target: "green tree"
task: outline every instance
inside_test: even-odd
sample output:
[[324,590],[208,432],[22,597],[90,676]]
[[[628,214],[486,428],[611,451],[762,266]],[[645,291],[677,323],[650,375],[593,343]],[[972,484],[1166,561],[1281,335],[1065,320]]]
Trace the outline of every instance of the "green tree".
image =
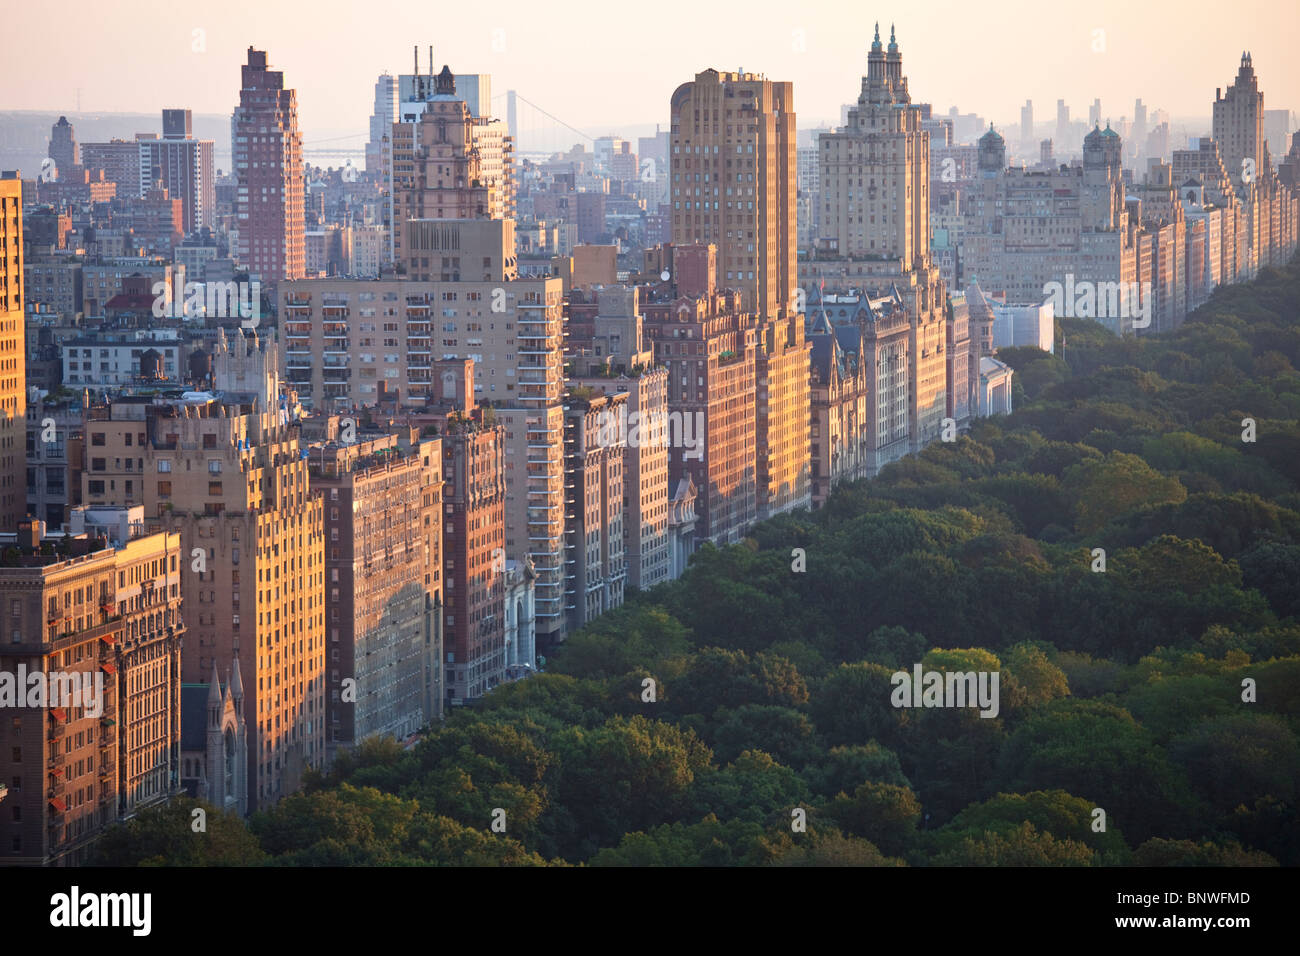
[[[146,809],[130,820],[107,829],[93,845],[90,865],[116,867],[141,866],[250,866],[264,864],[268,858],[256,839],[237,815],[224,813],[212,805],[185,797],[177,797],[162,805]],[[197,831],[193,828],[200,819],[204,828]],[[202,817],[196,817],[194,810],[203,810]]]
[[1186,491],[1177,479],[1164,477],[1136,455],[1115,452],[1100,460],[1086,460],[1065,470],[1062,486],[1073,501],[1077,528],[1086,532],[1098,530],[1111,520],[1128,512],[1169,502],[1182,502],[1186,497]]

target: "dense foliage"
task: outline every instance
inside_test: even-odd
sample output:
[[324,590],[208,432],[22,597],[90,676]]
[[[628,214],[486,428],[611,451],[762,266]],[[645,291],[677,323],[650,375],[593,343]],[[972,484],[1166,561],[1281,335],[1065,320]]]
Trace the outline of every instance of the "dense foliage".
[[[251,819],[247,841],[220,824],[197,851],[186,814],[168,810],[132,827],[176,832],[105,839],[104,860],[133,863],[722,865],[1300,865],[1300,423],[1300,265],[1221,291],[1172,335],[1120,341],[1091,321],[1063,320],[1064,350],[1002,349],[1015,374],[1017,411],[836,491],[826,507],[765,522],[741,546],[701,549],[683,579],[637,596],[570,639],[545,674],[499,688],[478,706],[455,714],[408,752],[391,741],[369,741],[298,795]],[[918,663],[942,671],[999,671],[1001,706],[995,719],[972,710],[892,707],[890,674]],[[794,548],[806,552],[806,573],[792,570]],[[1256,441],[1243,441],[1244,418],[1255,420]],[[504,810],[505,832],[490,827],[496,810]]]

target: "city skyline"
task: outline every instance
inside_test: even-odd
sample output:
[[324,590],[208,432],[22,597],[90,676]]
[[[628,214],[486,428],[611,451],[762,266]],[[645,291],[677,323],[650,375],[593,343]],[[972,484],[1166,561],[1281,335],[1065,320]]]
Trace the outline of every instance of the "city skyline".
[[[69,30],[73,83],[102,71],[104,53],[186,29],[199,64],[133,56],[94,91],[124,109],[140,94],[163,98],[126,139],[98,114],[0,115],[0,670],[0,866],[229,865],[437,865],[1300,866],[1300,705],[1292,692],[1300,665],[1300,136],[1290,104],[1296,67],[1274,41],[1289,18],[1260,21],[1271,47],[1224,35],[1201,47],[1183,33],[1208,8],[1177,8],[1177,23],[1110,5],[1016,17],[937,4],[912,21],[841,9],[660,10],[648,25],[612,6],[449,13],[441,47],[407,5],[312,10],[289,28],[277,7],[225,62],[243,3],[193,28],[143,0],[130,40]],[[617,134],[588,137],[579,117],[618,114]],[[487,56],[459,30],[462,15],[489,35]],[[361,157],[345,167],[312,168],[311,143],[321,155]],[[37,122],[50,132],[34,166],[25,161]],[[359,131],[336,139],[313,123],[326,116]],[[1021,122],[983,112],[1006,94]],[[213,168],[218,138],[230,137],[228,173]],[[1205,120],[1170,121],[1193,95]],[[406,64],[369,62],[403,41]]]
[[[598,5],[580,0],[569,18],[518,26],[523,10],[503,6],[496,25],[476,11],[446,11],[436,25],[420,26],[416,5],[401,3],[322,11],[337,18],[339,36],[347,36],[348,55],[321,62],[322,43],[286,13],[234,2],[220,19],[198,11],[187,22],[170,17],[153,25],[149,13],[165,9],[151,0],[129,0],[121,6],[136,13],[101,24],[72,15],[66,42],[85,51],[57,80],[39,65],[40,46],[19,47],[1,68],[11,110],[155,112],[159,70],[167,74],[168,99],[202,114],[227,113],[234,105],[229,91],[248,46],[270,51],[276,68],[295,78],[302,129],[321,133],[355,129],[361,148],[376,75],[409,70],[412,46],[433,44],[436,65],[492,74],[498,92],[492,113],[502,115],[505,90],[513,89],[583,132],[667,122],[666,95],[686,76],[708,69],[749,71],[794,85],[801,129],[839,121],[844,77],[861,74],[875,22],[893,26],[909,51],[909,70],[919,78],[912,99],[992,117],[995,123],[1012,123],[1025,99],[1034,100],[1043,119],[1059,98],[1079,113],[1100,97],[1103,122],[1131,115],[1135,97],[1176,117],[1200,117],[1232,60],[1186,55],[1175,63],[1141,57],[1160,36],[1167,51],[1200,50],[1209,3],[1194,2],[1184,17],[1171,19],[1154,10],[1103,2],[1085,11],[1051,9],[1033,17],[1033,27],[1003,12],[983,12],[953,31],[933,31],[931,24],[969,12],[969,8],[942,0],[922,16],[901,7],[852,8],[842,5],[788,12],[775,3],[758,3],[753,18],[738,22],[719,10],[692,10],[691,31],[683,34],[673,13],[637,24],[638,32],[625,43],[610,42],[598,24],[569,32],[566,24],[592,22]],[[1289,54],[1288,39],[1300,24],[1300,14],[1288,3],[1254,0],[1238,6],[1234,19],[1217,30],[1215,50],[1250,50],[1279,107],[1292,108],[1281,91],[1300,90],[1300,64]],[[35,27],[36,8],[22,8],[12,15],[20,32]],[[116,50],[143,42],[152,55],[123,62]],[[388,26],[394,17],[413,25],[399,39]],[[630,56],[631,48],[656,51],[654,58]],[[1277,30],[1257,30],[1266,19],[1279,23]],[[614,80],[591,83],[592,75]]]

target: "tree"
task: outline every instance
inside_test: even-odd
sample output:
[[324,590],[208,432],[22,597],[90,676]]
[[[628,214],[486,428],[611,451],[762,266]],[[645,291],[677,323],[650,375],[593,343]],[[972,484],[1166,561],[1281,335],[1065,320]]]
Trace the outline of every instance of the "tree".
[[735,708],[748,704],[796,707],[805,704],[809,696],[806,684],[792,663],[781,657],[761,653],[751,656],[745,652],[711,647],[702,649],[692,656],[685,672],[670,687],[668,706],[676,714],[695,713],[711,715],[720,708]]
[[962,838],[958,844],[936,855],[930,863],[939,866],[1094,866],[1095,854],[1083,841],[1068,839],[1058,839],[1050,834],[1038,831],[1032,823],[1026,822],[1005,832],[993,830]]
[[687,793],[697,774],[712,766],[712,753],[694,734],[667,723],[637,716],[630,718],[614,717],[592,730],[574,728],[553,743],[560,763],[549,789],[571,817],[571,831],[556,833],[565,856],[587,857],[601,846],[615,845],[622,834],[678,819],[688,805]]
[[879,665],[860,663],[842,665],[816,684],[809,703],[809,711],[818,729],[831,745],[855,745],[878,739],[887,745],[899,739],[900,728],[909,720],[908,711],[893,708],[889,700],[893,689],[891,669]]
[[1073,501],[1077,528],[1085,532],[1098,530],[1111,520],[1133,510],[1171,502],[1182,502],[1186,497],[1186,491],[1177,479],[1164,477],[1136,455],[1115,452],[1100,460],[1087,460],[1066,469],[1062,485]]
[[861,866],[870,867],[901,867],[906,865],[902,859],[886,857],[871,841],[849,837],[833,831],[828,833],[810,834],[811,839],[787,846],[772,860],[772,865],[788,867],[793,866],[837,867]]
[[1223,845],[1207,840],[1199,841],[1152,838],[1138,847],[1133,856],[1133,865],[1139,867],[1205,866],[1222,867],[1270,867],[1279,865],[1277,860],[1265,852],[1245,850],[1236,842]]
[[[251,866],[264,864],[268,857],[239,816],[225,813],[212,805],[181,796],[161,805],[143,810],[131,820],[108,828],[93,845],[90,865],[116,867],[141,866]],[[195,831],[195,825],[201,819],[204,827]],[[195,810],[203,811],[201,818],[195,816]]]
[[995,831],[1006,835],[1028,822],[1038,831],[1060,839],[1083,843],[1101,855],[1100,861],[1110,864],[1123,864],[1129,852],[1119,828],[1108,820],[1105,832],[1094,829],[1096,807],[1092,802],[1060,790],[1038,791],[1022,794],[1001,793],[983,802],[969,806],[933,834],[931,841],[938,854],[951,851],[965,839],[978,840],[982,833]]
[[1160,832],[1182,835],[1195,802],[1184,780],[1146,731],[1124,709],[1106,703],[1065,698],[1049,703],[1031,715],[1009,736],[998,763],[999,789],[1020,792],[1043,789],[1062,789],[1092,802],[1106,811],[1110,822],[1140,841]]
[[807,786],[793,770],[778,763],[768,753],[748,749],[727,766],[717,770],[705,770],[697,775],[686,798],[689,815],[702,817],[712,814],[723,820],[740,819],[771,825],[788,821],[790,810],[807,802],[809,795]]
[[896,785],[910,788],[910,784],[903,772],[896,754],[873,740],[864,744],[835,747],[804,770],[803,775],[817,794],[831,797],[841,792],[853,792],[861,784],[869,781]]
[[1191,731],[1173,741],[1169,749],[1173,760],[1185,768],[1193,785],[1218,813],[1227,813],[1239,805],[1250,805],[1262,797],[1273,797],[1285,802],[1294,801],[1300,772],[1300,754],[1295,735],[1283,721],[1271,715],[1238,713],[1212,717],[1202,722]]
[[801,767],[818,752],[814,725],[807,715],[788,707],[754,704],[745,704],[733,710],[722,708],[715,714],[715,727],[709,737],[718,760],[731,761],[747,750],[763,750],[790,766]]
[[887,855],[901,856],[911,847],[916,838],[916,828],[921,816],[921,805],[910,788],[889,784],[881,784],[868,781],[857,787],[851,795],[842,792],[825,807],[825,816],[848,834],[868,839]]

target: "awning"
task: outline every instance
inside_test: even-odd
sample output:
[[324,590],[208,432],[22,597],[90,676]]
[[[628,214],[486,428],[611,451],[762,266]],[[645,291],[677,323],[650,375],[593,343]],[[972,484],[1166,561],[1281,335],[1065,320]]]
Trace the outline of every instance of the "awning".
[[55,777],[62,776],[63,772],[63,768],[54,768],[49,771],[50,774]]
[[101,664],[101,669],[106,673],[111,675],[115,675],[116,671],[114,665],[110,663]]
[[56,720],[60,722],[66,722],[67,717],[65,709],[61,707],[57,707],[49,709],[49,714]]
[[111,645],[115,644],[115,639],[114,635],[110,634],[101,635],[101,639],[107,644]]
[[50,806],[60,813],[64,813],[66,810],[66,803],[61,799],[56,797],[49,800]]
[[101,719],[104,726],[116,726],[116,721],[112,718],[105,717]]

